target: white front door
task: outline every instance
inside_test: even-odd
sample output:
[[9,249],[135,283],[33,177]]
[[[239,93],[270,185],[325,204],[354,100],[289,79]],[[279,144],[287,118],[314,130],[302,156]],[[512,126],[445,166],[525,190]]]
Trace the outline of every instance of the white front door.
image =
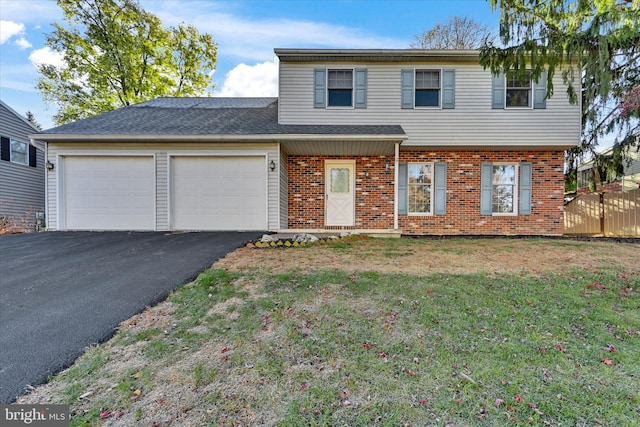
[[325,225],[330,226],[354,226],[355,224],[355,161],[349,160],[327,160],[325,163],[325,190],[326,194],[325,201]]

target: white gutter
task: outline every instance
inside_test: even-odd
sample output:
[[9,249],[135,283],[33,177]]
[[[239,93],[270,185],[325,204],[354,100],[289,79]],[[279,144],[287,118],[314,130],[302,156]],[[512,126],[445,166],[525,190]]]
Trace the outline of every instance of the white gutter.
[[174,142],[263,142],[298,141],[302,140],[307,141],[390,141],[405,140],[409,138],[406,134],[388,135],[373,135],[359,134],[355,135],[333,134],[274,134],[240,135],[235,134],[219,135],[174,135],[160,134],[156,135],[150,134],[139,135],[123,134],[35,134],[28,137],[50,142]]
[[29,135],[30,137],[30,145],[35,147],[37,149],[44,152],[46,151],[45,148],[46,144],[44,143],[41,145],[40,145],[36,142],[42,142],[31,137],[34,135]]

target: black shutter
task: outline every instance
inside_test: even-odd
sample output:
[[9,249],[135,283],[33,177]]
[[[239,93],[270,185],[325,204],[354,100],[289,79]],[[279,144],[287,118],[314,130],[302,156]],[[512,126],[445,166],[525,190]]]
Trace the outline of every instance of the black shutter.
[[37,167],[37,154],[36,147],[32,145],[28,145],[29,149],[29,166],[32,167]]
[[4,137],[0,137],[1,144],[0,145],[0,158],[1,160],[10,161],[10,142],[9,138]]

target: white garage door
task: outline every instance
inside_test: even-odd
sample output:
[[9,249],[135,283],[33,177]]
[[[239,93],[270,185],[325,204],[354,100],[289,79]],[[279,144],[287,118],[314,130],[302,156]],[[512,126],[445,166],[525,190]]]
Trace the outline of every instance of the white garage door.
[[63,199],[65,228],[69,230],[153,230],[155,222],[155,178],[153,157],[68,156],[63,159]]
[[171,182],[172,228],[177,230],[267,230],[266,175],[265,157],[173,157],[171,161]]

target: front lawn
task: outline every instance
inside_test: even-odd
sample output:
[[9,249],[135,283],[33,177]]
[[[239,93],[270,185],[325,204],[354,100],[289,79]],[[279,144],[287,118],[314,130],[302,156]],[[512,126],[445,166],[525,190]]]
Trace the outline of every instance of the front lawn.
[[[113,340],[90,349],[73,366],[18,402],[72,404],[72,425],[171,425],[386,426],[605,425],[610,426],[637,425],[640,415],[640,268],[637,263],[638,244],[536,239],[354,240],[302,248],[276,249],[244,249],[213,266],[193,283],[182,287],[165,302],[125,322]],[[559,262],[540,264],[544,256]]]

